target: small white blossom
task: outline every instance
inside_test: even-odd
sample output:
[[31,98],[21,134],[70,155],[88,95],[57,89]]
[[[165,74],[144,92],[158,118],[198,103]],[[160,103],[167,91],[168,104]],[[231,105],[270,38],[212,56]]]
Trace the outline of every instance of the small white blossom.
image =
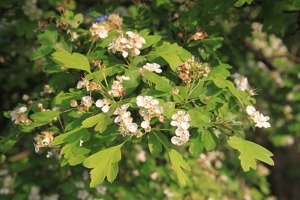
[[147,64],[142,67],[147,70],[153,72],[160,73],[163,71],[159,68],[161,67],[159,64],[155,63],[145,63]]
[[256,111],[256,109],[252,106],[247,106],[246,109],[247,114],[249,115],[252,120],[256,123],[255,126],[260,128],[265,127],[263,128],[267,128],[271,127],[270,123],[266,121],[268,121],[270,119],[269,116],[265,116],[258,111]]

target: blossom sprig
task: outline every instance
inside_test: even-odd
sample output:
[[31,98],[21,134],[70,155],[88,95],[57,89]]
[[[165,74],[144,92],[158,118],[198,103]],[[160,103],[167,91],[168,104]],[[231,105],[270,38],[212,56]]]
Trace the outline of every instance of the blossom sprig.
[[117,108],[113,114],[113,115],[117,115],[117,116],[114,121],[116,123],[119,125],[119,131],[120,133],[123,137],[128,136],[132,136],[134,135],[138,137],[140,136],[140,134],[138,130],[138,126],[137,124],[133,122],[133,118],[131,116],[131,112],[126,110],[129,106],[129,103],[126,104],[122,105],[122,106]]
[[112,85],[111,90],[108,91],[108,94],[114,97],[121,97],[125,95],[125,89],[123,88],[123,84],[122,84],[125,79],[125,81],[130,80],[130,77],[128,77],[123,75],[121,76],[116,76],[116,79],[118,80],[114,80]]
[[203,63],[195,61],[195,57],[193,55],[192,57],[186,60],[183,65],[179,66],[178,68],[178,72],[179,72],[178,76],[182,81],[186,83],[189,88],[190,86],[192,81],[197,80],[202,77],[204,76],[204,77],[208,76],[211,71],[211,70],[210,66],[206,63]]
[[96,90],[97,91],[101,91],[102,89],[102,88],[101,84],[100,84],[96,82],[90,81],[86,79],[83,79],[77,83],[77,89],[87,88],[85,89],[88,91],[92,91]]
[[163,107],[161,106],[159,106],[159,101],[151,96],[139,96],[136,98],[136,102],[139,107],[141,107],[140,111],[139,109],[139,114],[143,117],[144,121],[141,123],[141,127],[147,132],[150,132],[151,130],[150,122],[153,117],[157,117],[161,123],[162,122],[164,121],[164,118],[162,114],[163,112]]
[[31,123],[31,120],[27,118],[27,117],[25,113],[27,111],[27,107],[23,106],[18,108],[17,108],[10,112],[10,115],[11,119],[16,125],[20,123],[28,124]]
[[92,38],[99,38],[103,39],[108,37],[108,34],[111,30],[116,29],[120,29],[123,23],[123,18],[116,14],[110,14],[107,18],[107,20],[102,20],[104,21],[100,22],[93,23],[89,30],[91,32]]
[[52,146],[51,144],[54,140],[54,136],[53,138],[54,132],[50,131],[42,131],[41,134],[38,134],[34,137],[35,143],[34,142],[35,151],[38,152],[40,148],[46,147],[50,147]]
[[109,44],[108,49],[111,49],[113,53],[120,52],[122,52],[122,56],[125,58],[128,57],[129,54],[133,56],[138,56],[140,53],[140,49],[141,49],[143,44],[146,44],[146,40],[141,36],[137,33],[135,33],[131,31],[127,31],[126,34],[126,36],[121,35],[117,38],[115,39]]
[[247,113],[254,122],[256,123],[255,126],[260,128],[264,127],[262,128],[267,128],[271,127],[270,123],[267,121],[270,119],[269,116],[265,116],[258,111],[256,111],[255,107],[251,106],[247,106],[246,111]]
[[179,110],[177,113],[172,115],[172,116],[171,126],[175,126],[177,127],[175,131],[176,136],[174,136],[171,138],[171,142],[176,145],[179,146],[183,145],[185,143],[190,140],[189,139],[190,135],[188,130],[190,126],[189,121],[191,121],[191,119],[190,115],[185,112],[186,111]]

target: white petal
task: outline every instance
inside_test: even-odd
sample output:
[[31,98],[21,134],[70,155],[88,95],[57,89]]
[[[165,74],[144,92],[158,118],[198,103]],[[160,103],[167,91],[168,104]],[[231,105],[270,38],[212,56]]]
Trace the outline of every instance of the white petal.
[[177,136],[173,136],[171,139],[171,142],[175,145],[179,146],[183,144],[182,140],[178,137]]
[[181,128],[187,130],[190,126],[191,125],[187,122],[182,122],[180,125]]
[[138,127],[136,123],[131,123],[128,128],[129,131],[133,133],[135,133],[136,132]]
[[176,121],[171,121],[171,123],[169,123],[173,126],[178,126],[180,124]]
[[131,77],[127,76],[122,75],[122,80],[130,80],[130,78]]
[[104,105],[102,108],[102,110],[105,114],[106,113],[109,111],[110,107],[108,105]]
[[104,101],[100,99],[98,100],[97,100],[95,104],[96,106],[96,107],[100,108],[104,106]]
[[146,128],[150,126],[150,122],[148,121],[144,121],[141,123],[141,127],[145,129]]
[[252,106],[247,106],[246,111],[248,115],[253,115],[255,113],[256,109]]
[[122,56],[125,58],[128,56],[128,52],[123,50],[122,52]]
[[263,122],[262,126],[265,128],[267,128],[271,127],[270,123],[266,122]]
[[23,113],[27,111],[27,107],[23,106],[24,107],[20,107],[19,110],[20,113]]

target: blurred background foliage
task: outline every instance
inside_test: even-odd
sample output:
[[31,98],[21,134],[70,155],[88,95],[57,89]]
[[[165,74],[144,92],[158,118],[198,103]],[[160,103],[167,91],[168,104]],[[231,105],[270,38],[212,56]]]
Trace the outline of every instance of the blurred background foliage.
[[[132,29],[148,28],[153,32],[171,40],[192,51],[198,50],[193,53],[213,62],[218,59],[233,66],[232,73],[238,73],[248,78],[250,84],[258,94],[256,107],[271,118],[272,129],[248,130],[248,138],[266,147],[274,153],[275,167],[259,166],[258,171],[242,172],[238,163],[237,156],[219,147],[220,151],[205,153],[190,163],[193,170],[189,177],[193,180],[186,188],[181,189],[163,160],[154,159],[139,145],[133,146],[131,151],[125,154],[128,159],[123,159],[120,164],[120,171],[117,181],[112,184],[103,184],[91,190],[88,186],[88,172],[79,166],[70,168],[66,166],[60,168],[56,156],[46,157],[47,152],[35,154],[33,143],[34,133],[22,133],[12,126],[12,122],[3,116],[0,117],[1,122],[0,149],[1,154],[0,175],[0,199],[152,199],[277,199],[281,200],[300,199],[300,152],[299,148],[300,134],[300,17],[300,0],[253,0],[250,4],[239,1],[243,6],[235,7],[236,0],[206,0],[198,1],[186,0],[156,0],[152,1],[132,0],[101,1],[85,0],[70,1],[56,0],[41,1],[35,0],[12,0],[0,2],[0,62],[1,100],[2,111],[11,110],[19,104],[25,104],[39,97],[51,77],[43,73],[42,63],[34,62],[30,59],[31,52],[38,47],[36,36],[49,23],[58,19],[60,9],[68,8],[84,15],[83,27],[93,23],[94,18],[110,13],[119,13],[124,19],[124,24]],[[196,41],[190,42],[191,34],[202,29],[209,37],[201,42]],[[49,153],[57,155],[55,151]]]

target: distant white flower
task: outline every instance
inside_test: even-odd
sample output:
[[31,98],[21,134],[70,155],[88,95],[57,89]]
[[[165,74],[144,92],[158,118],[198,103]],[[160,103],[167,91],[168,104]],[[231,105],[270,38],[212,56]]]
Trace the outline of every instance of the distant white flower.
[[248,91],[250,90],[250,86],[248,82],[248,79],[245,77],[237,73],[236,73],[233,75],[234,79],[234,83],[235,83],[238,90],[244,91]]
[[17,108],[11,112],[10,111],[11,120],[13,121],[17,120],[18,116],[19,115],[26,112],[27,111],[27,107],[23,106],[24,107]]
[[147,64],[142,67],[147,70],[153,72],[160,73],[163,71],[159,68],[161,67],[159,64],[155,63],[145,63]]

